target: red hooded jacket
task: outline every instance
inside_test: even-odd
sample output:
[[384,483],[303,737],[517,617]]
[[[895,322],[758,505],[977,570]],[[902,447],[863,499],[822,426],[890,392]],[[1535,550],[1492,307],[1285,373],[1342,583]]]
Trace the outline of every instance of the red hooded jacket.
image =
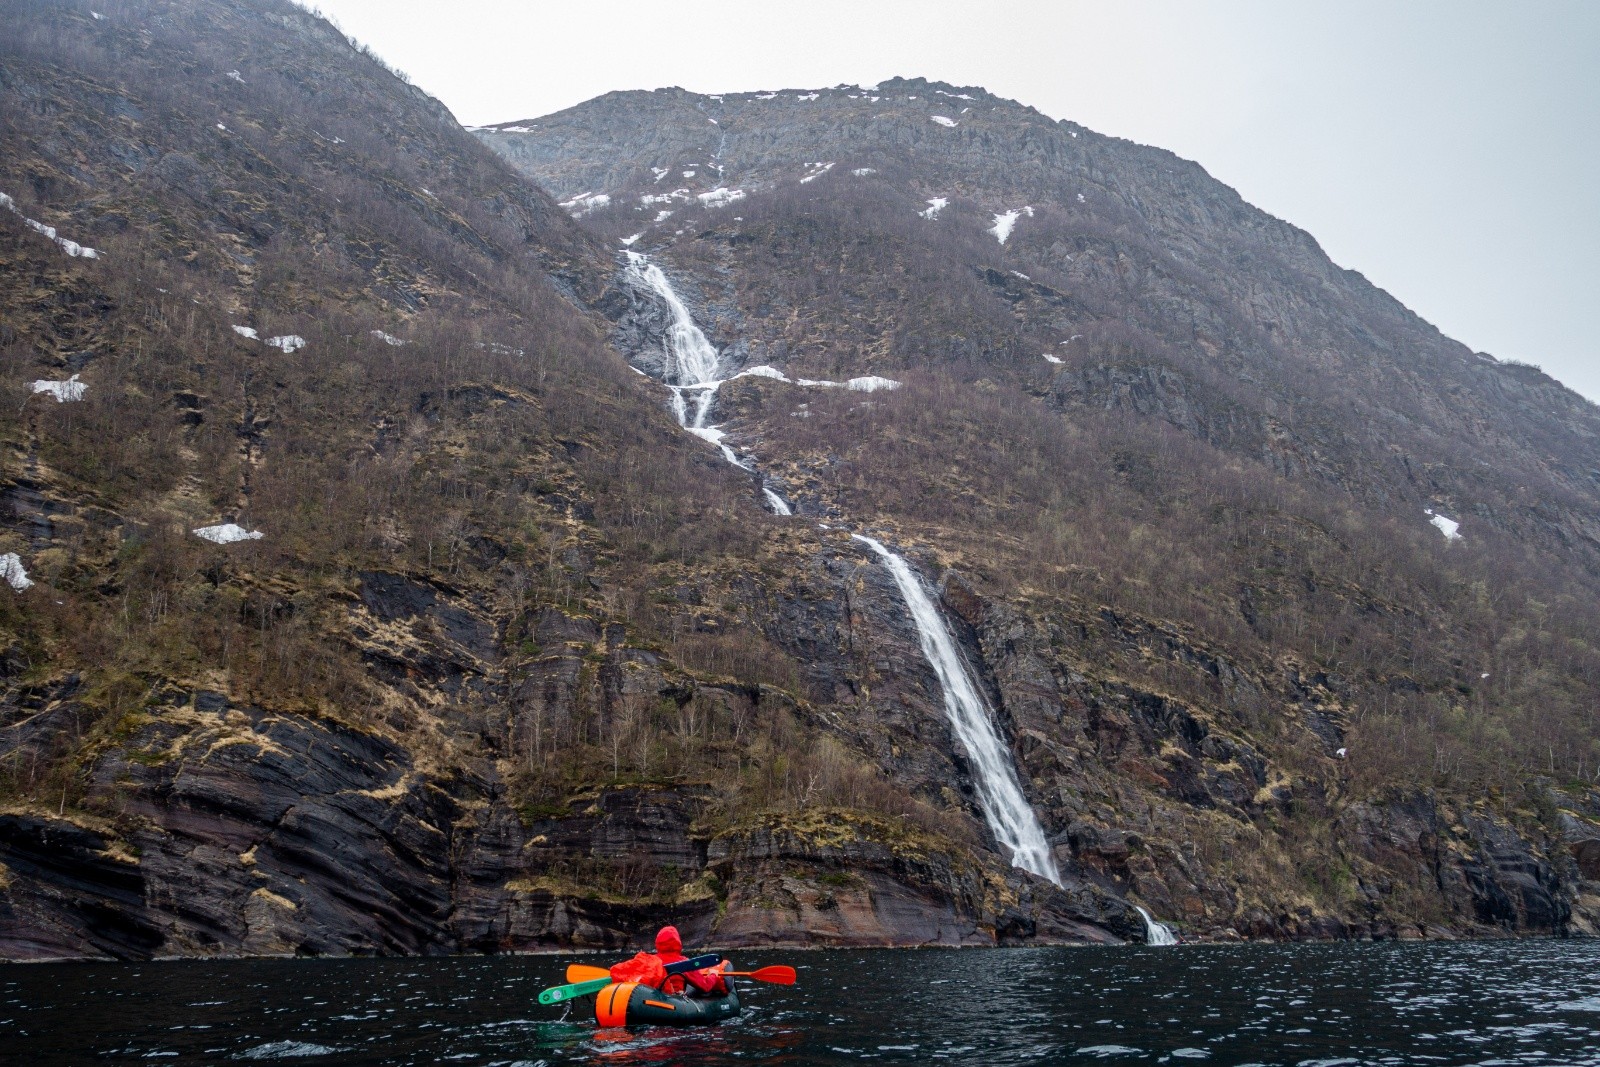
[[[724,995],[727,991],[726,982],[717,969],[702,969],[688,972],[683,975],[669,975],[658,988],[667,993],[683,992],[686,982],[700,992],[709,995]],[[675,926],[668,925],[659,930],[655,940],[657,957],[663,966],[682,961],[687,958],[682,952],[681,937]]]

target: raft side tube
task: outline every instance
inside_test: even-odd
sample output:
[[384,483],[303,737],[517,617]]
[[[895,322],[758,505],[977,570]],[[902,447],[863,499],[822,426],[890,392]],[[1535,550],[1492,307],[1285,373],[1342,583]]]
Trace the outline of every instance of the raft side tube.
[[738,1016],[741,1007],[734,985],[729,981],[729,992],[726,996],[708,998],[669,994],[640,983],[614,983],[599,991],[595,1003],[596,1021],[603,1027],[618,1027],[630,1025],[673,1026],[713,1025]]

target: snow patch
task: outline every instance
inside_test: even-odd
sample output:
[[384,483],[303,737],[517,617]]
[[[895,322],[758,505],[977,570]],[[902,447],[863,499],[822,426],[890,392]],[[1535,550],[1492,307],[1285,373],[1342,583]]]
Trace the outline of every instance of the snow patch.
[[955,120],[943,115],[932,115],[930,117],[933,122],[948,128],[954,128],[959,125]]
[[673,215],[674,211],[667,209],[663,209],[658,214],[654,221],[658,223],[662,222]]
[[587,191],[558,204],[575,217],[580,217],[596,209],[610,204],[611,200],[609,194],[599,193],[592,194]]
[[[99,259],[100,254],[97,250],[59,236],[55,228],[23,215],[23,224],[54,242],[70,257],[79,258]],[[0,192],[0,206],[16,214],[21,214],[12,196]]]
[[411,343],[406,340],[391,335],[381,330],[372,330],[370,335],[391,346],[403,346]]
[[971,101],[975,100],[974,96],[963,93],[952,93],[942,90],[935,90],[936,95],[942,95],[956,99]]
[[739,189],[730,190],[722,187],[718,187],[710,192],[699,194],[697,198],[707,207],[719,207],[743,199],[746,195],[744,191]]
[[779,94],[775,93],[768,93],[766,94],[757,94],[755,99],[762,100],[772,100]]
[[936,219],[949,202],[948,198],[940,197],[936,197],[926,201],[929,206],[926,210],[919,212],[920,217],[931,220]]
[[1016,277],[1026,281],[1031,281],[1031,277],[1019,271],[1013,270],[1010,273]]
[[99,12],[91,11],[90,14],[95,21],[100,21],[106,19],[105,15]]
[[686,200],[690,198],[690,191],[685,188],[680,188],[664,194],[646,195],[640,197],[641,204],[648,206],[656,204],[673,202],[675,200]]
[[1002,245],[1007,241],[1013,230],[1018,219],[1023,213],[1023,209],[1016,209],[1006,212],[993,215],[994,223],[988,232],[992,233]]
[[655,182],[658,183],[670,172],[668,168],[661,168],[651,167],[650,169],[654,177]]
[[1063,363],[1063,360],[1059,357],[1045,352],[1042,357],[1049,363],[1058,365]]
[[827,173],[835,164],[832,162],[816,163],[808,164],[814,169],[799,180],[802,184],[811,182]]
[[624,246],[631,246],[643,236],[645,232],[641,232],[619,239]]
[[234,332],[243,337],[254,340],[260,340],[257,331],[251,327],[234,324],[231,328]]
[[1077,202],[1082,203],[1086,202],[1084,194],[1078,193],[1076,196]]
[[855,176],[861,177],[870,175],[876,173],[875,168],[865,167],[853,169],[851,173]]
[[270,338],[264,342],[269,346],[277,348],[286,353],[292,353],[306,346],[307,342],[304,338],[298,335],[283,335]]
[[31,389],[34,394],[48,393],[61,403],[82,400],[87,389],[87,384],[80,381],[77,373],[64,380],[36,380],[31,383]]
[[0,575],[15,591],[21,592],[35,584],[28,575],[20,557],[16,552],[0,554]]
[[234,523],[226,523],[217,525],[197,528],[191,532],[203,539],[219,544],[227,544],[241,541],[262,539],[264,535],[259,531],[249,531]]
[[1448,541],[1452,542],[1462,539],[1459,530],[1460,523],[1441,514],[1436,514],[1429,508],[1425,513],[1430,516],[1430,524],[1437,528]]
[[801,101],[812,101],[816,100],[820,97],[820,93],[813,92],[809,94],[798,94],[797,99]]
[[532,132],[533,126],[514,125],[499,128],[500,132],[521,133],[527,133]]
[[245,84],[240,71],[236,70],[228,71],[225,76],[241,84]]
[[898,381],[878,376],[864,376],[850,379],[845,383],[847,388],[854,391],[869,392],[898,389],[902,385]]
[[682,171],[682,177],[686,179],[691,179],[695,177],[698,171],[692,169]]

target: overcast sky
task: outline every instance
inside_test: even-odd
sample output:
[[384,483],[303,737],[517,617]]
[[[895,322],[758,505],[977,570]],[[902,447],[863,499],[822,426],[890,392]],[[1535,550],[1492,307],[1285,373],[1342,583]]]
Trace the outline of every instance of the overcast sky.
[[316,6],[443,102],[467,125],[546,115],[610,90],[672,86],[709,93],[872,83],[899,74],[979,86],[1105,133],[1167,148],[1196,161],[1258,206],[1310,231],[1338,264],[1361,271],[1451,336],[1498,357],[1533,362],[1593,400],[1600,396],[1600,102],[1600,3],[1587,0],[1205,0],[1051,0],[984,4],[938,0],[702,0],[682,6],[621,0],[592,4],[530,0],[316,0]]

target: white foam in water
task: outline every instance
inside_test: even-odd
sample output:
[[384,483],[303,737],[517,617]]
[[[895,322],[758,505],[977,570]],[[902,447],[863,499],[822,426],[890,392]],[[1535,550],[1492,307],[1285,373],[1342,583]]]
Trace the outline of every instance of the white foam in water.
[[257,1060],[310,1057],[334,1054],[344,1050],[308,1042],[283,1040],[268,1043],[254,1047],[238,1054],[238,1058]]
[[1178,943],[1170,929],[1163,924],[1157,921],[1142,907],[1136,906],[1145,923],[1147,940],[1147,945],[1154,946],[1172,946]]
[[1010,852],[1012,864],[1058,884],[1062,884],[1038,819],[1021,788],[1010,753],[1001,742],[986,705],[962,661],[947,627],[924,587],[905,560],[873,538],[853,533],[851,537],[865,544],[883,560],[900,591],[915,624],[923,652],[940,682],[947,718],[974,767],[980,806],[999,845]]

